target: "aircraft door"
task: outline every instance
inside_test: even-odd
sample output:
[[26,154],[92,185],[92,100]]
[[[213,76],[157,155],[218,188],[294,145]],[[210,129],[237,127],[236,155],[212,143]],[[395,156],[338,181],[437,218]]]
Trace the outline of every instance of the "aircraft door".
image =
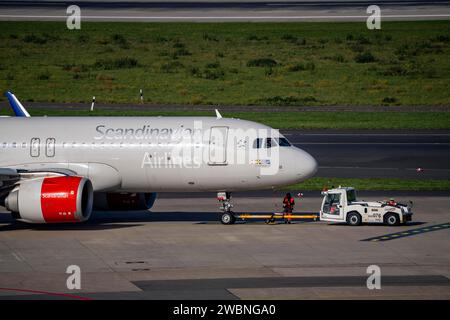
[[55,138],[49,138],[47,139],[46,140],[46,144],[45,148],[46,156],[49,157],[54,157],[55,155]]
[[30,144],[30,156],[33,157],[39,157],[40,153],[40,139],[38,138],[32,138]]
[[209,165],[227,165],[226,151],[227,145],[228,127],[211,127],[209,145]]

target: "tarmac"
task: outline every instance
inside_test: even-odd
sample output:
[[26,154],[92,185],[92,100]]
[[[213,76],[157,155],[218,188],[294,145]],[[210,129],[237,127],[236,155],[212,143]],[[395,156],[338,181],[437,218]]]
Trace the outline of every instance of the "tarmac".
[[[82,21],[128,21],[151,22],[184,21],[207,22],[248,21],[360,21],[365,22],[368,16],[367,11],[368,6],[374,4],[367,0],[354,1],[350,0],[339,0],[325,1],[321,0],[299,1],[214,1],[210,2],[202,1],[125,1],[86,0],[77,2],[81,9]],[[381,0],[375,3],[380,7],[383,21],[392,20],[423,20],[450,19],[450,2],[446,0],[435,0],[431,1],[415,0],[404,1],[398,0]],[[1,1],[0,6],[0,20],[9,21],[15,20],[32,21],[65,21],[67,17],[66,8],[73,3],[65,1],[41,0],[30,3],[32,1]]]
[[[360,199],[369,200],[380,200],[394,196],[399,201],[413,200],[414,204],[413,221],[405,226],[391,227],[380,225],[366,225],[355,227],[310,220],[298,221],[290,225],[285,224],[267,225],[261,220],[238,221],[235,225],[223,225],[218,222],[218,204],[212,194],[198,194],[194,197],[184,194],[161,194],[151,211],[113,212],[95,212],[87,224],[33,225],[15,222],[0,207],[0,299],[331,299],[450,299],[450,232],[450,197],[445,194],[380,192],[361,193]],[[268,213],[281,210],[282,192],[268,192],[235,194],[233,200],[236,213]],[[315,213],[320,209],[321,195],[310,193],[298,201],[296,212],[303,214]],[[66,286],[68,265],[78,265],[81,269],[81,290],[69,290]],[[369,290],[366,285],[368,268],[371,264],[381,267],[381,290]],[[388,237],[383,241],[369,241],[380,237]]]
[[280,130],[284,135],[296,146],[310,153],[318,161],[319,168],[316,177],[360,178],[376,178],[427,179],[450,180],[450,136],[449,131],[417,130]]

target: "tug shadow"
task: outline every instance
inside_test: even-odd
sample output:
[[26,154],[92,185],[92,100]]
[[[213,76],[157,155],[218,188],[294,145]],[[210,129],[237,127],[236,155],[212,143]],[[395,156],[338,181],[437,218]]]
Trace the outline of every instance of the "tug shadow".
[[[359,226],[356,227],[386,227],[401,228],[405,228],[423,225],[427,223],[426,221],[415,221],[413,222],[409,222],[406,224],[402,224],[395,226],[389,226],[383,223],[363,223]],[[347,223],[343,222],[328,222],[325,224],[332,226],[339,226],[350,227]]]

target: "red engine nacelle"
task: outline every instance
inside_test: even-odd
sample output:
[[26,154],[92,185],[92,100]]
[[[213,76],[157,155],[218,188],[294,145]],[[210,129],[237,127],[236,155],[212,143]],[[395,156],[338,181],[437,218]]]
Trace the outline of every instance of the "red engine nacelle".
[[72,176],[64,176],[60,177],[49,177],[33,180],[23,182],[8,195],[5,201],[6,208],[13,213],[14,217],[19,220],[30,223],[66,223],[80,222],[88,220],[91,214],[93,205],[93,189],[90,180],[82,177]]

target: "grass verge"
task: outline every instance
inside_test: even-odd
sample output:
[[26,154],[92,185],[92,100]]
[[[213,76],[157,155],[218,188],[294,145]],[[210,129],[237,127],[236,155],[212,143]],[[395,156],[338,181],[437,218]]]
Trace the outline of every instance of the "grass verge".
[[356,22],[304,23],[125,23],[83,22],[82,30],[68,30],[64,22],[0,22],[0,91],[13,90],[25,101],[57,102],[89,102],[94,95],[98,101],[115,103],[138,102],[139,89],[143,89],[147,103],[169,104],[260,105],[266,106],[319,105],[450,105],[448,92],[450,75],[450,21],[383,22],[382,30],[367,30],[365,23]]
[[331,188],[332,186],[336,187],[340,186],[349,186],[353,187],[357,190],[378,190],[401,191],[429,191],[450,190],[450,181],[446,180],[421,180],[413,179],[415,180],[384,178],[368,178],[364,179],[342,178],[320,178],[316,177],[307,180],[301,183],[281,188],[281,190],[321,190],[325,187]]

